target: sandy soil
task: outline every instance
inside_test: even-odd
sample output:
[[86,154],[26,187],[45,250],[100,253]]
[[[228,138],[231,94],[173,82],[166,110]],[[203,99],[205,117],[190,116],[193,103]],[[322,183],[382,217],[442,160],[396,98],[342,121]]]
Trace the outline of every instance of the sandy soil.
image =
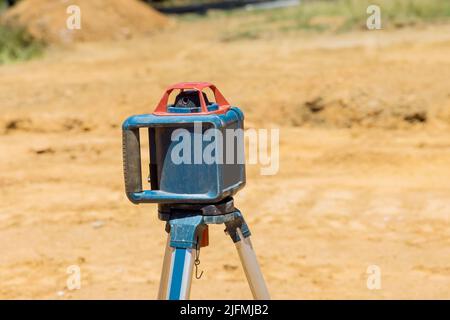
[[[236,198],[236,205],[243,211],[253,232],[253,241],[273,299],[347,298],[450,298],[450,168],[450,90],[450,28],[446,26],[391,32],[365,32],[335,36],[302,36],[223,43],[213,35],[221,26],[197,22],[179,26],[148,38],[117,42],[80,44],[68,49],[51,49],[44,59],[0,67],[0,204],[0,298],[78,299],[83,298],[126,298],[151,299],[156,297],[165,239],[164,224],[158,220],[155,205],[135,206],[128,202],[123,192],[120,125],[125,116],[152,111],[166,85],[179,81],[204,80],[216,83],[231,103],[242,106],[247,116],[247,126],[256,128],[279,127],[281,131],[280,172],[274,176],[260,176],[258,166],[248,167],[248,185]],[[234,246],[219,226],[210,228],[210,246],[201,251],[201,268],[206,271],[202,279],[193,281],[192,298],[251,298]],[[66,289],[67,267],[75,264],[81,267],[82,285],[80,290],[71,291]],[[369,265],[379,265],[382,273],[382,290],[368,290],[366,269]],[[404,114],[392,112],[399,104],[406,113],[424,107],[427,114],[426,122],[405,120]],[[319,96],[326,104],[324,112],[305,116],[304,107]],[[361,114],[332,107],[339,99],[361,109]],[[369,103],[382,110],[381,118],[365,109]]]

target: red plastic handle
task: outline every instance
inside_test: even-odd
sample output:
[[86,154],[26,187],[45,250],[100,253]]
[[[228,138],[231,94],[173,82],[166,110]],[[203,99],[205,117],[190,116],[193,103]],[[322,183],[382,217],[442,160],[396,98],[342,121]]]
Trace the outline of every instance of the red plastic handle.
[[[202,111],[194,114],[196,115],[216,113],[223,113],[227,111],[230,106],[228,102],[222,94],[217,88],[214,84],[206,82],[183,82],[172,85],[166,89],[166,91],[157,106],[153,114],[158,115],[190,115],[193,113],[185,113],[187,114],[179,113],[171,113],[167,112],[167,108],[169,97],[173,90],[197,90],[199,93],[199,97]],[[208,111],[204,98],[202,93],[205,88],[210,88],[214,95],[215,101],[218,105],[218,110],[214,111]]]

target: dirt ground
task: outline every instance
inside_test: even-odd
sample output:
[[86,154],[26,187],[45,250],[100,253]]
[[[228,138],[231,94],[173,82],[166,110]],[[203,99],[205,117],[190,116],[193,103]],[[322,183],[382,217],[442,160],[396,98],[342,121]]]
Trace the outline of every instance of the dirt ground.
[[[201,80],[214,82],[232,103],[242,107],[247,117],[247,128],[280,128],[280,172],[274,176],[260,176],[258,166],[248,166],[247,187],[234,199],[246,217],[253,234],[253,242],[273,299],[318,299],[450,298],[450,120],[450,26],[440,26],[394,31],[360,32],[338,35],[296,35],[268,39],[222,42],[214,35],[222,26],[199,21],[181,24],[147,38],[111,42],[78,44],[67,48],[53,48],[40,60],[0,67],[0,284],[0,299],[82,299],[87,298],[152,299],[156,297],[165,241],[164,224],[158,220],[155,205],[134,206],[125,198],[122,173],[120,124],[128,115],[151,112],[167,84],[182,81]],[[234,246],[220,226],[210,227],[210,246],[201,250],[201,267],[205,272],[201,280],[193,280],[192,299],[219,299],[252,298]],[[81,267],[81,289],[71,291],[66,288],[67,269],[71,264]],[[371,265],[380,266],[382,286],[380,290],[368,290],[366,269]],[[303,108],[318,102],[325,105],[325,110],[308,115]],[[426,118],[414,117],[414,113],[426,111]]]
[[[170,22],[167,18],[141,1],[133,0],[76,0],[76,5],[80,10],[80,28],[72,30],[67,28],[68,10],[72,15],[75,11],[69,7],[68,1],[41,0],[22,0],[8,10],[0,16],[0,23],[10,25],[22,27],[33,37],[46,43],[68,44],[75,42],[128,39],[140,35],[146,35],[162,28]],[[75,22],[69,19],[69,26]]]

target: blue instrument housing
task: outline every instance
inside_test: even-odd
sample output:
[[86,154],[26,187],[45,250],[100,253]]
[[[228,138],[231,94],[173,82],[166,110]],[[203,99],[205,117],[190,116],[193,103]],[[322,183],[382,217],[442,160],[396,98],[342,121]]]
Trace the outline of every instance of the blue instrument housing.
[[[245,185],[245,163],[238,159],[244,159],[244,140],[243,127],[244,115],[238,107],[230,107],[226,112],[197,115],[193,113],[179,115],[175,113],[168,115],[145,114],[132,116],[125,120],[122,127],[123,133],[123,149],[125,182],[127,196],[131,202],[136,204],[143,203],[213,203],[235,194]],[[150,156],[149,173],[150,189],[143,189],[142,183],[140,129],[148,129]],[[174,160],[173,154],[184,156],[189,147],[191,152],[191,161],[180,163]],[[205,161],[203,151],[214,149],[213,154],[216,160],[224,160],[211,162]],[[179,153],[181,138],[190,140],[190,144]],[[183,134],[177,137],[178,129],[185,129]],[[210,128],[214,134],[205,139]],[[233,161],[226,161],[231,151]],[[199,147],[202,148],[199,156]]]

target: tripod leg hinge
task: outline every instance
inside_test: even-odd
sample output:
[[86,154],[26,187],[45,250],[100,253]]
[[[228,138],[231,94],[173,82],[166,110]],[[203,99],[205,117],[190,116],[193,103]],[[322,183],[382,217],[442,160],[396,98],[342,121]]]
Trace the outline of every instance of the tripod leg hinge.
[[202,243],[202,237],[205,233],[204,230],[207,226],[203,223],[203,217],[198,215],[188,216],[170,220],[168,223],[170,227],[170,247],[175,248],[189,248],[193,249],[197,248],[197,242],[199,239]]
[[244,238],[250,237],[251,233],[247,225],[241,212],[236,210],[234,219],[225,222],[227,235],[228,234],[230,236],[234,243],[238,242],[241,240],[237,231],[237,229],[240,229]]

